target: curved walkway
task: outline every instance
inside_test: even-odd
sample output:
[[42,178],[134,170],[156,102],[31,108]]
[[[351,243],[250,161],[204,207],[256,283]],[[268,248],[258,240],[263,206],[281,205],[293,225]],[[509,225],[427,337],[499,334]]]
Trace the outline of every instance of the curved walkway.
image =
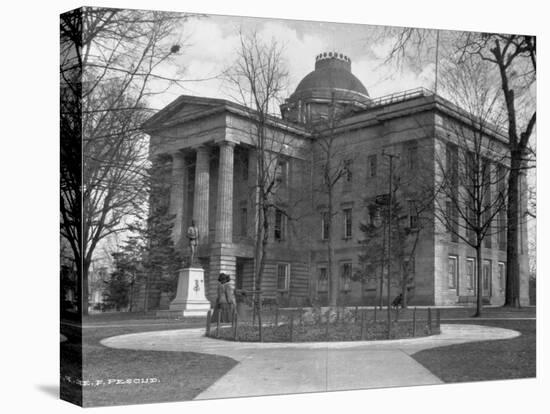
[[245,343],[219,340],[204,337],[204,329],[186,329],[129,334],[104,339],[100,342],[107,347],[124,349],[204,353],[227,356],[241,362],[198,396],[197,399],[223,398],[293,393],[316,392],[398,386],[427,385],[442,383],[442,381],[409,356],[421,350],[454,344],[478,341],[508,339],[520,336],[519,332],[501,328],[473,325],[441,324],[441,334],[428,337],[398,340],[338,342],[298,343]]

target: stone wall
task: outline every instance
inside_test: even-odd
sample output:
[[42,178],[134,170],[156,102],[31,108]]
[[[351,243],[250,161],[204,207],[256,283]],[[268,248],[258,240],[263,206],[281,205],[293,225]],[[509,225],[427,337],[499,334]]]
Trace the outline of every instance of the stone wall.
[[[436,153],[444,149],[434,144],[448,138],[450,125],[434,97],[423,97],[378,107],[357,114],[339,123],[336,129],[332,159],[334,163],[346,162],[351,173],[349,180],[343,177],[334,188],[334,217],[333,222],[335,270],[338,274],[341,263],[350,262],[354,270],[358,268],[361,236],[360,224],[369,220],[367,205],[375,196],[388,193],[388,160],[382,153],[390,152],[401,156],[395,160],[394,175],[400,179],[397,199],[405,209],[408,201],[422,198],[424,187],[434,187],[437,170]],[[209,243],[201,247],[201,263],[205,269],[208,299],[214,301],[219,271],[225,271],[235,277],[237,260],[243,260],[243,289],[252,289],[256,197],[254,190],[255,163],[252,150],[254,125],[249,119],[229,111],[220,111],[203,117],[195,116],[187,122],[152,133],[152,152],[166,154],[185,148],[187,168],[193,168],[196,146],[208,144],[210,149],[208,223]],[[317,290],[318,268],[326,262],[326,241],[321,240],[321,213],[327,209],[327,198],[320,185],[322,152],[314,140],[308,140],[298,126],[281,127],[269,126],[268,134],[288,161],[289,182],[272,201],[290,214],[284,240],[274,240],[273,217],[270,218],[268,255],[262,288],[268,295],[306,297],[323,301],[326,294]],[[415,276],[409,301],[411,305],[454,305],[473,296],[467,288],[464,271],[466,258],[475,256],[464,243],[451,243],[444,231],[427,212],[429,223],[423,226],[415,256]],[[232,227],[232,241],[218,246],[214,241],[218,202],[218,143],[225,140],[236,143],[233,174]],[[490,300],[492,304],[501,304],[503,299],[498,276],[498,262],[506,261],[494,238],[492,248],[483,250],[484,259],[491,260],[491,276]],[[340,299],[351,305],[373,303],[379,287],[376,283],[351,282],[349,293],[340,292]],[[289,263],[291,270],[289,293],[277,291],[276,263]],[[188,171],[188,189],[184,192],[185,216],[181,220],[186,228],[193,214],[193,173]],[[528,302],[527,253],[526,247],[521,262],[522,277],[520,287],[522,304]],[[458,279],[456,287],[448,287],[448,258],[450,254],[458,257]],[[352,208],[352,236],[344,237],[344,209]],[[197,113],[201,108],[192,105],[176,116],[187,117]],[[417,149],[416,164],[410,167],[407,157],[412,146]],[[370,159],[376,155],[376,176],[371,176]],[[392,286],[392,297],[398,294],[399,286]],[[522,232],[522,240],[526,246],[526,225]],[[246,207],[246,218],[242,217]]]

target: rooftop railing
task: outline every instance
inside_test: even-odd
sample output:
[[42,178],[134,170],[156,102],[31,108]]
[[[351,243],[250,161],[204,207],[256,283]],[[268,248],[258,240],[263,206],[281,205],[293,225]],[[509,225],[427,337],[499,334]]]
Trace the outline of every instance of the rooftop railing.
[[[412,89],[391,94],[376,98],[372,100],[370,108],[377,107],[389,104],[400,102],[411,99],[424,96],[432,96],[436,95],[433,91],[422,87]],[[492,130],[506,137],[508,129],[503,125],[499,125],[493,122],[489,119],[479,120],[479,118],[467,113],[466,111],[447,99],[438,94],[438,96],[442,101],[455,107],[458,112],[463,114],[471,122],[483,123],[484,127]]]
[[422,87],[412,89],[391,94],[376,98],[371,101],[371,106],[380,106],[407,100],[410,99],[423,96],[433,96],[434,92]]

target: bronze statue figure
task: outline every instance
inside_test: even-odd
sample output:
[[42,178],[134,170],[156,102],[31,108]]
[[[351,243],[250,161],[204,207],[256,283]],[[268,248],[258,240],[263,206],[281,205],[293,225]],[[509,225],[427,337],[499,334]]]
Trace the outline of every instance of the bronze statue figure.
[[189,244],[191,253],[190,255],[189,266],[192,266],[194,264],[194,260],[198,244],[199,235],[199,231],[197,227],[196,228],[195,220],[191,220],[191,226],[188,228],[187,233],[187,237],[189,240]]

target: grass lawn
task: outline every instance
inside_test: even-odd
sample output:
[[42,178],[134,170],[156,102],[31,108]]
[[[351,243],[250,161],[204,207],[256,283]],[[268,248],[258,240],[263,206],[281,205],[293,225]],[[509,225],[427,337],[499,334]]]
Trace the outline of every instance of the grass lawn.
[[[495,307],[483,307],[481,314],[481,319],[490,318],[488,319],[499,318],[513,319],[520,318],[536,318],[536,308],[534,307],[513,308]],[[475,307],[466,308],[441,308],[441,319],[467,318],[471,318],[475,311]],[[473,318],[471,320],[473,324],[477,319]]]
[[[512,329],[521,332],[521,336],[513,339],[477,342],[447,346],[421,351],[411,356],[445,382],[464,382],[507,379],[532,378],[536,376],[536,320],[469,320],[467,323]],[[456,323],[466,323],[466,321],[456,321]],[[444,323],[453,323],[453,321],[448,321]]]
[[[111,327],[105,326],[84,328],[82,342],[84,374],[83,398],[85,406],[96,406],[151,403],[188,400],[193,398],[208,387],[238,363],[227,357],[196,353],[148,351],[138,351],[107,348],[98,343],[101,339],[116,335],[138,332],[173,329],[192,326],[188,322],[158,321],[148,326],[141,326]],[[61,344],[62,351],[76,356],[80,349],[77,331],[74,327],[64,325],[62,331],[69,339]],[[65,380],[69,394],[77,395],[75,380],[80,377],[77,367],[68,365],[62,368],[61,375]]]
[[127,325],[131,324],[156,323],[168,324],[177,323],[181,324],[183,323],[201,327],[205,325],[205,317],[190,318],[182,319],[168,319],[161,317],[157,317],[154,313],[132,312],[106,312],[104,313],[100,313],[88,315],[82,318],[82,323],[89,326],[110,325],[116,324],[117,325],[123,324]]
[[[85,317],[82,332],[82,346],[79,337],[79,329],[70,323],[62,325],[62,333],[69,339],[60,345],[65,359],[77,361],[82,350],[84,366],[84,376],[83,397],[85,406],[96,406],[151,403],[190,400],[207,388],[237,364],[233,359],[227,357],[196,353],[153,351],[138,351],[108,348],[101,345],[100,340],[108,337],[129,333],[199,327],[206,325],[204,319],[186,320],[158,319],[151,315],[119,314],[101,314]],[[527,378],[536,376],[536,320],[499,319],[502,318],[535,318],[535,309],[510,310],[495,308],[486,308],[483,314],[484,320],[469,318],[473,309],[441,309],[442,323],[467,323],[515,329],[523,334],[519,337],[507,340],[479,342],[441,347],[422,351],[412,357],[445,382],[460,382],[505,379]],[[79,364],[62,366],[61,373],[63,383],[62,392],[67,399],[78,399],[79,386],[74,380],[81,378],[78,368]],[[408,320],[410,316],[410,310],[400,312],[400,320]]]

